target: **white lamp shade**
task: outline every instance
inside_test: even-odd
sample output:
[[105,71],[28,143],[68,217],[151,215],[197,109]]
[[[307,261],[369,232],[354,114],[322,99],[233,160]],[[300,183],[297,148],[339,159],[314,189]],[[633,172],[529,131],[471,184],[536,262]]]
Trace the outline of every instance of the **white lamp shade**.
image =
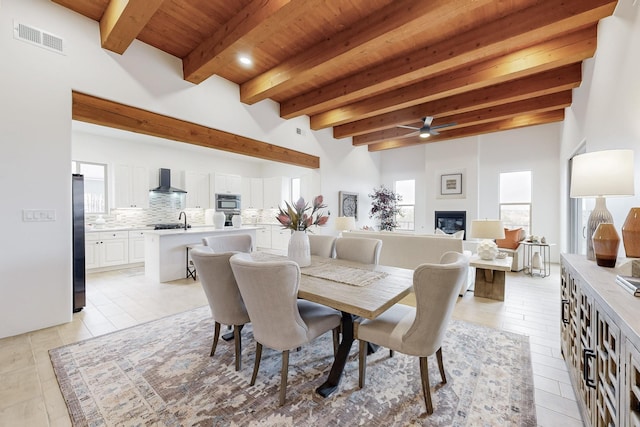
[[504,227],[502,221],[498,220],[486,220],[473,220],[471,224],[471,230],[470,237],[474,238],[485,239],[505,239]]
[[573,157],[572,164],[570,198],[609,196],[634,196],[634,150],[624,149],[619,150],[608,150],[586,153]]
[[336,229],[340,231],[344,231],[355,230],[356,228],[355,217],[336,217],[335,222],[335,229]]

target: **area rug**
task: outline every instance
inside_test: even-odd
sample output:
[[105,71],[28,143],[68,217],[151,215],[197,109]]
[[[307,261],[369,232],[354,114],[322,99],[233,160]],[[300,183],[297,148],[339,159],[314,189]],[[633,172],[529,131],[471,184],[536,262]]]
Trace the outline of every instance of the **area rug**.
[[255,349],[250,325],[242,330],[243,340],[242,370],[235,372],[233,343],[220,340],[214,357],[209,357],[213,326],[207,306],[51,350],[50,357],[74,426],[321,426],[329,425],[408,426],[536,426],[532,371],[527,337],[454,320],[450,324],[443,347],[443,357],[448,382],[441,385],[435,357],[428,360],[434,413],[426,416],[420,382],[418,359],[397,353],[390,359],[388,351],[381,349],[368,357],[366,387],[358,389],[357,344],[354,345],[338,390],[326,399],[313,391],[326,379],[332,360],[331,333],[290,354],[289,379],[285,406],[278,407],[281,356],[279,352],[264,348],[256,386],[249,386]]

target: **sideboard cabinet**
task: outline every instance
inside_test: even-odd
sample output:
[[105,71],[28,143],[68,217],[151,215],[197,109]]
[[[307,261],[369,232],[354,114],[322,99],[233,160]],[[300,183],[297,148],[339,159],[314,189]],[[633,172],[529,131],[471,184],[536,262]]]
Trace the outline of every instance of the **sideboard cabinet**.
[[616,284],[616,274],[630,274],[631,267],[624,259],[618,262],[618,267],[613,269],[600,267],[593,261],[589,261],[583,255],[562,254],[561,262],[561,350],[566,363],[585,425],[596,426],[640,426],[640,318],[640,300]]

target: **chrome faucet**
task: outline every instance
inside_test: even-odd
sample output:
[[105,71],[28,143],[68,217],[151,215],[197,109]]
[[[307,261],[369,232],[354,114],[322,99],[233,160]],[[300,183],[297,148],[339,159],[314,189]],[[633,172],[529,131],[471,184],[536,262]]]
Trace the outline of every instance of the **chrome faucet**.
[[187,216],[185,212],[183,211],[181,211],[179,215],[179,220],[182,219],[183,214],[184,216],[184,230],[186,231],[188,227],[187,224]]

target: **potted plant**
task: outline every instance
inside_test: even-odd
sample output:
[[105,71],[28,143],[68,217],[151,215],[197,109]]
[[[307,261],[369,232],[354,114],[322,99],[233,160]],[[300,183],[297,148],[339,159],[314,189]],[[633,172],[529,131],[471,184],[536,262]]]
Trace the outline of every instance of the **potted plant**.
[[400,208],[397,206],[397,202],[402,200],[402,196],[389,189],[382,185],[378,188],[374,188],[374,192],[368,196],[373,199],[369,217],[378,219],[380,223],[380,230],[392,231],[399,226],[396,220],[396,215],[402,215]]
[[288,257],[297,262],[300,267],[307,266],[311,264],[309,239],[306,233],[307,229],[313,225],[322,226],[326,224],[329,217],[323,213],[322,209],[327,208],[323,203],[323,196],[319,195],[314,198],[312,206],[309,206],[302,197],[293,205],[285,201],[286,208],[279,207],[279,212],[275,219],[286,229],[291,229],[292,233],[288,247]]

